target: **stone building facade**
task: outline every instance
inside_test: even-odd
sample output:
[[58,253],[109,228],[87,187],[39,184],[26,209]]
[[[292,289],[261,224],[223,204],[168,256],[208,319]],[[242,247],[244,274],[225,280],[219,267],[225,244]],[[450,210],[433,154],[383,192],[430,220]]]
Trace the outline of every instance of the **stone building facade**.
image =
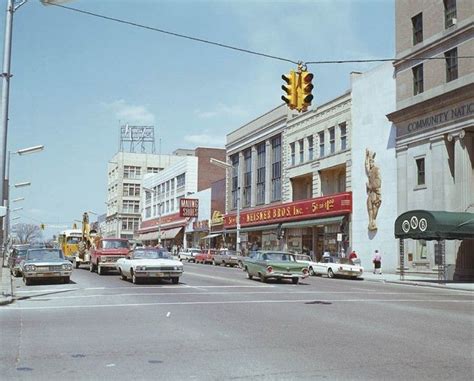
[[[398,177],[398,214],[414,209],[421,209],[456,212],[474,212],[474,61],[465,56],[474,56],[474,6],[471,0],[415,0],[396,1],[396,34],[397,60],[394,64],[396,83],[396,110],[387,115],[396,127],[396,150]],[[458,279],[474,277],[474,242],[446,241],[446,262],[451,268],[447,276]],[[435,242],[407,240],[404,261],[409,271],[432,273],[436,268],[434,253]]]

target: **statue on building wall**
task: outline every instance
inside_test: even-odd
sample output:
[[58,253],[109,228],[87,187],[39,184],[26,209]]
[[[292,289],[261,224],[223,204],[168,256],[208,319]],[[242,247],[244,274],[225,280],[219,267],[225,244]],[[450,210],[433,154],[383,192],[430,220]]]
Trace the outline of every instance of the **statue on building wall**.
[[379,168],[375,164],[375,159],[376,153],[370,151],[366,148],[365,161],[365,165],[368,182],[366,183],[367,199],[367,208],[369,220],[368,229],[369,231],[373,231],[377,230],[376,220],[379,209],[382,201],[381,194],[381,177]]

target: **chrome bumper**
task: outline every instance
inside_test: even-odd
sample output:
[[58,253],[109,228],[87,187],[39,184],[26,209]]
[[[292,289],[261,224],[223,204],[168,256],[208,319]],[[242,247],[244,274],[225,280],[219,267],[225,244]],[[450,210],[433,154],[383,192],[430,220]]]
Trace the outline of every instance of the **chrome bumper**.
[[26,278],[49,278],[64,277],[68,277],[71,275],[72,271],[67,270],[69,271],[61,271],[41,272],[24,272],[23,275]]

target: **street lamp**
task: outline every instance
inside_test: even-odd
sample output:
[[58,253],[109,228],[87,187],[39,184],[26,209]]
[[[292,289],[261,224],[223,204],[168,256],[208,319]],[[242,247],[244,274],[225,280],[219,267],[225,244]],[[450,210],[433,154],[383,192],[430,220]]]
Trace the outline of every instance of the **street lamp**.
[[11,202],[17,202],[25,200],[25,198],[24,197],[21,197],[11,200]]
[[[240,183],[239,168],[239,164],[237,164],[237,203],[236,208],[237,206],[236,227],[236,250],[240,252],[240,227],[241,229],[240,222]],[[233,169],[233,165],[214,158],[210,158],[210,163],[222,168],[229,169]]]
[[[160,202],[157,204],[158,208],[158,219],[159,217],[158,226],[158,244],[161,245],[161,207],[162,203]],[[153,212],[153,209],[155,205],[155,199],[157,192],[156,190],[150,188],[144,187],[142,187],[145,192],[150,192],[152,195],[152,200],[151,211]],[[151,212],[152,216],[153,218],[153,213],[152,214]]]
[[17,188],[29,186],[31,185],[31,182],[22,182],[14,184],[15,188]]

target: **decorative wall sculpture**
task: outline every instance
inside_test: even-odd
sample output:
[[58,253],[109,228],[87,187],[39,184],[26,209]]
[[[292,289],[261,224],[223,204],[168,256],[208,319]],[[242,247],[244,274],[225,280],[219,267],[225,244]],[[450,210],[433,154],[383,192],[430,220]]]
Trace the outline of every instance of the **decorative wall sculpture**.
[[367,201],[367,210],[369,219],[368,230],[371,231],[376,231],[377,227],[376,220],[378,212],[382,202],[381,193],[381,177],[379,168],[375,164],[375,159],[376,153],[370,151],[366,148],[365,161],[365,165],[368,182],[366,183]]

